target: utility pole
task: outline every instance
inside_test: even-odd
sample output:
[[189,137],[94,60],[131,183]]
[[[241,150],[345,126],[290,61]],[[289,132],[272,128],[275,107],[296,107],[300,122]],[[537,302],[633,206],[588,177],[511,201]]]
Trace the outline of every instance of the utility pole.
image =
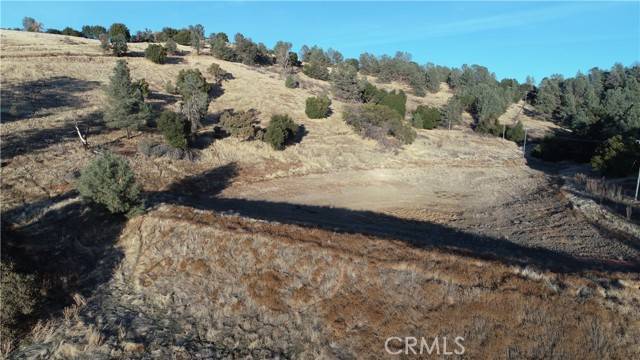
[[523,129],[525,130],[524,138],[523,151],[523,157],[527,158],[526,157],[526,151],[527,135],[527,128]]
[[[635,201],[639,200],[638,199],[638,194],[640,186],[640,169],[639,167],[638,177],[636,186],[635,197]],[[636,140],[636,142],[640,144],[640,140]]]

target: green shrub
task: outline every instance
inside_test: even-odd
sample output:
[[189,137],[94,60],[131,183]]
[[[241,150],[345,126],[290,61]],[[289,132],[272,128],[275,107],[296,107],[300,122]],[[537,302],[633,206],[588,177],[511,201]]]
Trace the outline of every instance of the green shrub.
[[502,125],[498,124],[497,120],[493,119],[485,119],[487,120],[482,120],[477,123],[474,129],[477,133],[490,134],[496,136],[501,136],[502,132]]
[[310,97],[306,99],[306,103],[305,112],[307,116],[311,119],[315,119],[324,118],[328,117],[330,113],[330,109],[331,101],[325,94],[324,96],[314,97]]
[[357,131],[361,136],[374,139],[384,145],[396,145],[392,142],[388,142],[387,136],[393,137],[404,144],[411,144],[415,139],[416,133],[400,116],[396,111],[386,106],[374,104],[365,104],[363,105],[355,105],[346,109],[344,115],[345,122]]
[[315,79],[324,80],[329,80],[330,74],[326,66],[321,63],[316,61],[313,61],[303,66],[303,73],[308,76]]
[[177,51],[178,51],[176,42],[172,39],[168,39],[165,43],[164,47],[165,47],[167,54],[168,54],[172,55],[177,53]]
[[124,56],[127,52],[128,51],[127,42],[123,34],[118,34],[110,38],[111,46],[112,51],[114,55],[120,57],[120,56]]
[[450,98],[444,108],[443,113],[444,120],[451,124],[455,123],[459,123],[462,119],[463,106],[460,100],[455,96]]
[[165,84],[165,91],[170,94],[176,95],[178,94],[177,89],[173,83],[174,82],[168,81]]
[[107,53],[110,48],[110,46],[108,34],[104,33],[105,34],[100,34],[98,37],[100,43],[100,47],[103,52],[106,53]]
[[158,122],[158,129],[162,132],[167,143],[175,148],[185,150],[188,148],[188,139],[190,135],[190,125],[183,115],[172,111],[163,111],[160,115]]
[[518,121],[516,125],[507,127],[505,135],[507,139],[515,142],[519,144],[523,143],[524,139],[525,133],[523,125],[521,121]]
[[294,138],[299,129],[299,126],[293,122],[293,120],[287,114],[283,115],[273,115],[264,135],[264,141],[270,144],[275,150],[283,150],[286,144]]
[[407,98],[405,93],[401,89],[398,93],[396,90],[389,92],[382,90],[384,94],[378,104],[386,106],[394,110],[399,113],[403,119],[406,112],[406,104]]
[[347,58],[349,59],[345,59],[344,62],[350,65],[356,69],[357,72],[359,69],[359,63],[358,59],[352,58]]
[[163,46],[156,44],[149,44],[145,51],[145,57],[151,61],[158,64],[163,64],[166,62],[167,54],[167,50]]
[[82,33],[70,27],[65,27],[61,32],[62,35],[78,37],[84,37]]
[[185,46],[190,46],[191,44],[191,31],[188,29],[180,29],[173,37],[173,39],[179,44]]
[[288,75],[285,80],[285,86],[288,88],[298,88],[299,86],[299,82],[296,77],[292,75]]
[[140,192],[140,188],[136,183],[133,171],[130,168],[126,159],[108,152],[95,159],[85,168],[81,172],[77,187],[79,192],[82,197],[104,206],[112,213],[120,213],[133,214],[141,209]]
[[621,177],[633,174],[637,171],[638,166],[637,162],[640,157],[640,148],[633,138],[623,138],[620,134],[610,138],[598,147],[591,161],[592,168],[607,176],[616,177]]
[[0,272],[2,275],[0,278],[0,293],[2,294],[0,308],[0,336],[4,341],[9,340],[13,340],[16,336],[16,330],[22,322],[24,317],[33,313],[36,302],[36,291],[34,277],[31,275],[26,275],[15,271],[13,263],[3,258],[0,263]]
[[205,77],[201,73],[199,69],[184,69],[179,72],[176,82],[176,86],[177,90],[182,96],[186,98],[198,92],[202,92],[207,93],[211,90],[211,86],[207,83]]
[[207,71],[213,78],[215,83],[220,83],[224,80],[231,78],[231,74],[226,71],[219,66],[218,64],[214,63],[213,63],[208,67]]
[[436,127],[440,124],[441,119],[441,115],[440,110],[434,107],[419,105],[412,115],[412,125],[417,128],[426,129],[432,129]]
[[398,92],[394,91],[388,92],[383,89],[379,89],[367,81],[361,88],[361,100],[366,103],[382,105],[386,106],[394,110],[404,118],[406,111],[406,102],[407,98],[405,93],[401,90]]
[[590,161],[596,149],[596,143],[592,142],[585,142],[580,139],[564,135],[563,137],[547,136],[538,144],[532,149],[532,156],[539,158],[546,161],[550,161],[554,162],[568,160],[582,163]]
[[150,90],[148,82],[143,78],[140,79],[133,82],[132,83],[132,87],[135,92],[136,89],[139,90],[143,97],[146,98],[150,95]]
[[235,111],[226,111],[221,115],[219,124],[222,129],[230,135],[245,140],[251,140],[256,139],[259,132],[260,132],[259,121],[257,117],[258,114],[256,110],[250,109],[251,110],[234,112]]

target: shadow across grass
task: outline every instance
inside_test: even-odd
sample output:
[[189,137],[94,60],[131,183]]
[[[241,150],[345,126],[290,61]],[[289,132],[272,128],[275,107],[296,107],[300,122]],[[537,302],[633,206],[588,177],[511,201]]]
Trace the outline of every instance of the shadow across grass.
[[404,241],[416,247],[427,249],[436,249],[459,255],[490,260],[496,260],[508,265],[526,266],[531,265],[558,272],[576,272],[588,270],[634,272],[640,270],[640,263],[618,263],[602,259],[586,259],[576,257],[570,254],[540,247],[529,247],[517,244],[506,239],[471,233],[435,223],[400,218],[390,215],[367,211],[321,206],[306,205],[235,198],[223,198],[218,196],[231,182],[237,173],[237,166],[233,163],[185,179],[171,186],[167,191],[149,194],[149,204],[154,205],[166,203],[188,206],[199,209],[233,213],[252,218],[313,228],[320,228],[340,233],[362,234],[383,239]]
[[63,76],[57,76],[49,78],[25,82],[16,85],[4,84],[1,91],[1,111],[2,121],[6,123],[31,118],[37,115],[40,117],[49,115],[57,108],[72,106],[75,107],[82,107],[88,103],[82,93],[98,88],[101,84],[96,81],[89,81]]
[[[70,119],[62,126],[51,128],[35,128],[9,134],[3,135],[1,148],[3,160],[7,160],[17,156],[33,152],[72,139],[78,141],[78,146],[81,146],[78,137],[75,127],[75,122]],[[113,129],[109,129],[104,126],[101,112],[93,112],[76,119],[79,127],[84,134],[88,136],[88,140],[91,144],[91,135],[108,130],[113,132]]]
[[[100,285],[109,281],[123,257],[122,251],[114,246],[126,222],[126,217],[113,215],[100,207],[88,205],[76,200],[54,209],[50,209],[35,220],[25,225],[18,225],[12,222],[16,216],[27,210],[19,207],[2,215],[2,257],[15,263],[17,271],[34,275],[40,290],[36,311],[21,325],[23,332],[39,320],[44,320],[61,312],[63,308],[73,303],[72,296],[78,293],[88,298]],[[53,200],[57,202],[77,196],[76,192],[70,192]],[[38,205],[31,203],[30,207]]]

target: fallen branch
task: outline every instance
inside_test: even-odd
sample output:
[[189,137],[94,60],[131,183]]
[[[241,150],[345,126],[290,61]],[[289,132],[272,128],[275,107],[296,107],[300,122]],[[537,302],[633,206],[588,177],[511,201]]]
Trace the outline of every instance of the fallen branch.
[[77,120],[75,122],[75,128],[82,144],[85,149],[88,148],[88,143],[86,133],[84,137],[82,134],[82,133],[79,128]]

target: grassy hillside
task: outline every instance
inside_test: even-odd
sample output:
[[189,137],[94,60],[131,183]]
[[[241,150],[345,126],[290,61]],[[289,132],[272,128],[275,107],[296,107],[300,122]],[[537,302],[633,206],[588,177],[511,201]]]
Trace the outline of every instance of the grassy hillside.
[[[155,112],[178,108],[180,97],[165,90],[182,69],[198,68],[203,73],[214,62],[231,74],[211,101],[203,127],[195,136],[192,160],[144,156],[137,148],[144,142],[162,142],[162,135],[154,128],[136,132],[128,139],[124,130],[107,129],[103,124],[104,92],[117,58],[102,54],[98,41],[54,35],[1,30],[0,73],[2,77],[2,252],[15,258],[17,271],[35,275],[39,297],[36,309],[20,323],[20,343],[3,342],[2,353],[11,357],[75,358],[215,357],[294,358],[384,358],[384,341],[388,336],[463,337],[468,357],[578,357],[586,359],[638,357],[640,283],[636,227],[632,223],[627,234],[617,233],[583,215],[570,191],[547,165],[527,159],[515,143],[474,133],[462,123],[452,129],[420,130],[414,143],[390,150],[357,135],[342,119],[343,102],[333,99],[331,117],[311,120],[305,114],[306,97],[329,93],[329,83],[300,75],[301,88],[289,89],[275,68],[251,67],[191,53],[186,47],[162,66],[143,58],[145,44],[130,44],[126,59],[133,79],[146,79],[152,92],[147,100]],[[126,158],[141,185],[146,206],[145,213],[128,219],[82,202],[75,190],[79,172],[100,152],[109,150]],[[272,114],[287,113],[303,127],[293,144],[278,152],[261,141],[243,141],[220,134],[218,118],[226,110],[258,110],[260,123],[266,127]],[[532,108],[514,104],[499,120],[506,125],[521,119],[539,138],[555,126],[536,117]],[[442,106],[453,93],[443,83],[439,92],[422,97],[408,96],[408,111],[422,105]],[[88,133],[89,148],[81,147],[74,125]],[[378,84],[385,89],[402,89],[401,83]]]

